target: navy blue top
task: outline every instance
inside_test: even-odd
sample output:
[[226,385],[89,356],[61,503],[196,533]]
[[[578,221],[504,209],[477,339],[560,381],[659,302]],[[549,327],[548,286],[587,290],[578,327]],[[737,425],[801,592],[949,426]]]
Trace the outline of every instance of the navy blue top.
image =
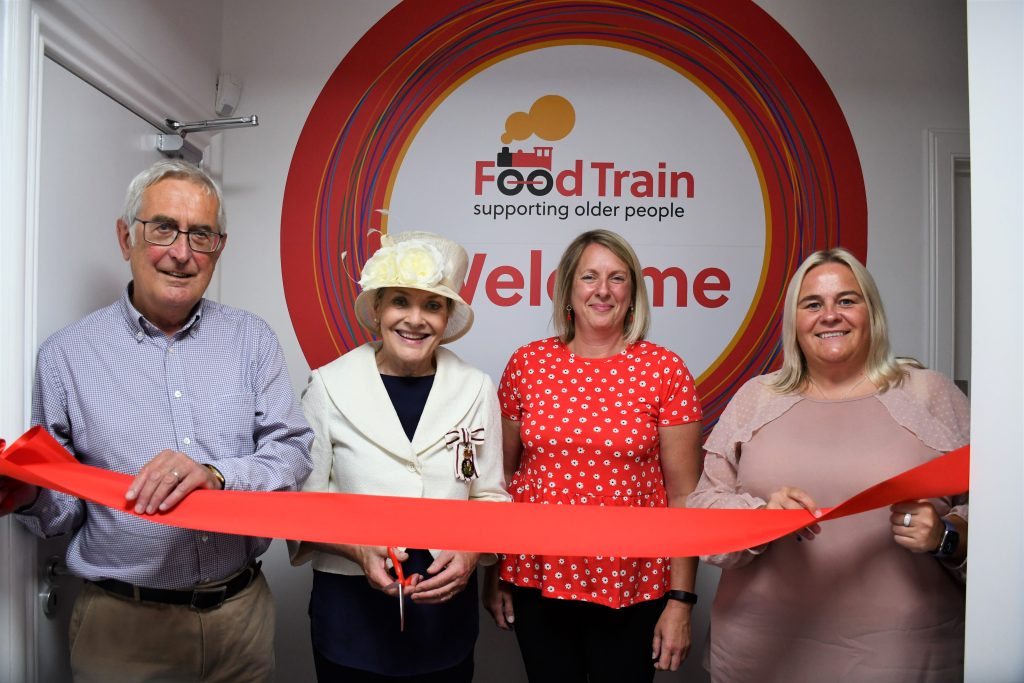
[[[400,631],[397,599],[371,587],[364,576],[351,576],[315,571],[309,611],[313,646],[324,658],[343,666],[360,669],[387,676],[408,676],[428,673],[453,667],[463,661],[474,647],[479,627],[476,573],[472,575],[465,589],[444,604],[422,605],[405,598],[405,631]],[[435,377],[398,377],[382,375],[382,379],[407,437],[412,440]],[[427,550],[408,549],[409,558],[403,565],[405,576],[417,573],[427,577],[426,569],[434,560]]]
[[434,375],[419,377],[408,377],[381,375],[382,380],[408,439],[412,441],[417,426],[434,381]]

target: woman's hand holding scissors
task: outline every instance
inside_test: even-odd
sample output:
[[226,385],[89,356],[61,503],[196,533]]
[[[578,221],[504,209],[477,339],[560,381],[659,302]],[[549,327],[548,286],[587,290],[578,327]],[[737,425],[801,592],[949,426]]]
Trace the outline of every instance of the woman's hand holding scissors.
[[395,567],[396,574],[402,578],[403,582],[404,594],[408,597],[415,589],[417,584],[423,578],[418,573],[405,578],[401,571],[401,562],[408,560],[408,555],[405,551],[381,546],[349,546],[350,551],[346,555],[361,566],[368,582],[374,588],[390,595],[397,596],[399,591],[398,584],[388,565],[389,558]]
[[[428,578],[423,579],[416,587],[416,591],[412,598],[415,602],[426,604],[442,603],[450,599],[464,589],[476,568],[479,557],[478,553],[442,551],[427,569]],[[406,595],[413,595],[408,590]]]

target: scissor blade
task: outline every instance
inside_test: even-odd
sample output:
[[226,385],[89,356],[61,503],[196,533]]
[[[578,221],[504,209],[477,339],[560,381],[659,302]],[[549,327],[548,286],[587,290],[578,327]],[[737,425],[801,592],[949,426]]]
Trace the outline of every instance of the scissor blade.
[[404,632],[404,586],[400,581],[398,584],[399,612],[400,614],[400,631]]

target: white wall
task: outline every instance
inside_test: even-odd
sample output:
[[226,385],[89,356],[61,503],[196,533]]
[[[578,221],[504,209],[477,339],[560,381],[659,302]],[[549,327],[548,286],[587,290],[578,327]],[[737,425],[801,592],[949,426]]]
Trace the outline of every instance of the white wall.
[[1024,90],[1024,3],[1020,0],[969,0],[968,7],[970,62],[973,239],[972,460],[971,475],[972,493],[965,680],[971,683],[1008,683],[1024,680],[1024,590],[1021,571],[1024,566],[1024,506],[1021,502],[1024,489],[1024,352],[1024,268]]
[[962,0],[863,0],[822,2],[814,0],[758,0],[761,5],[796,38],[829,83],[847,119],[860,155],[867,196],[869,229],[868,266],[878,283],[886,306],[894,349],[898,354],[913,356],[932,366],[936,359],[929,358],[927,322],[927,265],[924,244],[927,233],[926,179],[924,132],[930,128],[967,130],[968,120],[965,6]]

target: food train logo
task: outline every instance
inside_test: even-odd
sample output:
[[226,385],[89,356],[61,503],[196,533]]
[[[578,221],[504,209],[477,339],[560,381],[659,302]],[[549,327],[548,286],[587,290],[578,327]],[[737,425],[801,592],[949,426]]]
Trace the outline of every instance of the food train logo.
[[[474,195],[483,196],[492,185],[504,197],[517,197],[525,190],[536,198],[547,197],[552,193],[563,198],[594,196],[601,198],[668,199],[694,198],[694,174],[689,171],[669,170],[667,162],[659,161],[655,171],[622,169],[613,162],[574,160],[570,167],[557,171],[553,164],[555,146],[534,145],[532,151],[510,150],[510,144],[535,137],[548,142],[557,142],[568,136],[575,126],[576,113],[572,103],[560,95],[550,94],[538,98],[527,112],[517,111],[507,118],[501,140],[503,144],[493,160],[479,160],[475,162]],[[659,222],[672,218],[683,218],[686,208],[677,202],[648,204],[632,202],[625,204],[588,201],[577,205],[540,203],[530,204],[507,202],[473,205],[473,214],[498,220],[524,216],[556,216],[565,221],[571,212],[578,216],[595,216],[619,218],[627,222],[639,218],[653,218]]]
[[[684,217],[684,207],[675,203],[646,205],[637,200],[694,197],[693,173],[666,170],[667,162],[659,162],[657,171],[621,169],[615,162],[577,159],[560,169],[555,162],[556,145],[534,145],[531,151],[509,149],[511,144],[535,139],[556,144],[570,135],[575,127],[576,111],[569,99],[550,93],[537,99],[527,112],[517,111],[507,117],[501,139],[502,146],[493,160],[476,160],[474,172],[474,193],[478,198],[488,194],[506,199],[490,204],[474,204],[473,215],[503,220],[540,218],[599,217],[626,222],[646,216],[658,220]],[[543,250],[535,246],[529,249],[529,264],[526,270],[506,262],[494,263],[487,252],[473,254],[462,297],[472,304],[479,290],[490,304],[503,308],[524,304],[533,307],[546,306],[553,297],[554,277],[553,263],[546,269],[542,268]],[[695,306],[711,309],[723,307],[730,300],[731,280],[724,264],[701,267],[690,273],[675,265],[643,267],[643,276],[654,308]]]

